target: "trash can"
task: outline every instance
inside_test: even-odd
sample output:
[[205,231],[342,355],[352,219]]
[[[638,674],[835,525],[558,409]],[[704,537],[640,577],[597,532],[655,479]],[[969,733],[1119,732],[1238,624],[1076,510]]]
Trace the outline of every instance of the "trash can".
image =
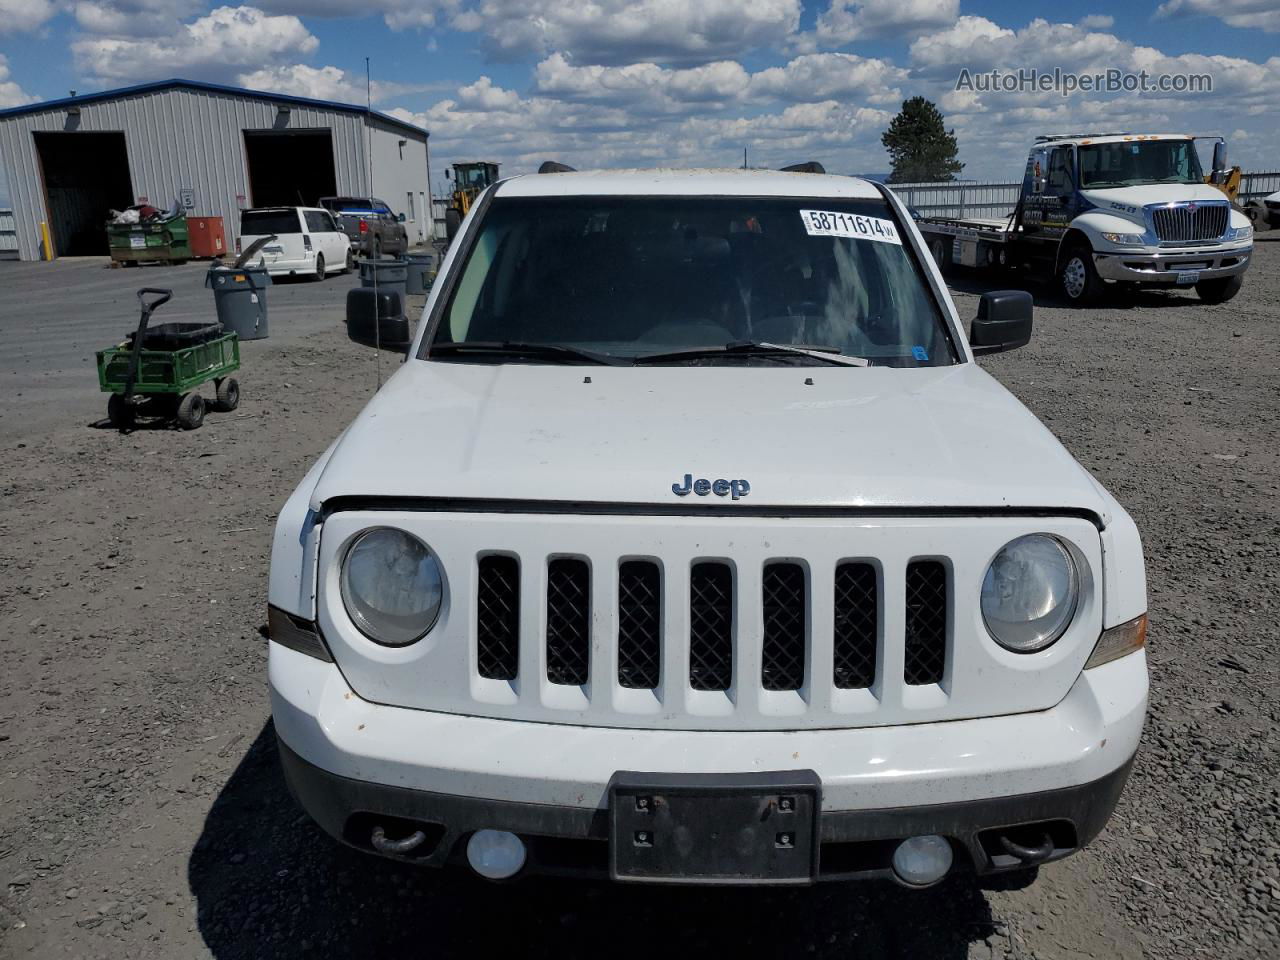
[[408,266],[406,262],[400,260],[378,259],[361,259],[359,263],[361,283],[362,287],[376,288],[378,292],[397,292],[403,302],[407,294],[407,284]]
[[205,286],[214,291],[217,317],[227,331],[237,333],[241,341],[268,337],[268,313],[266,288],[271,282],[266,268],[261,266],[232,267],[213,265],[207,273]]
[[434,264],[434,255],[427,253],[409,253],[404,256],[407,272],[407,293],[411,295],[425,295],[429,290],[432,283],[432,275]]
[[188,233],[188,224],[185,215],[178,215],[167,220],[157,219],[134,223],[108,223],[106,227],[110,254],[113,264],[150,262],[155,261],[175,263],[184,262],[192,257]]

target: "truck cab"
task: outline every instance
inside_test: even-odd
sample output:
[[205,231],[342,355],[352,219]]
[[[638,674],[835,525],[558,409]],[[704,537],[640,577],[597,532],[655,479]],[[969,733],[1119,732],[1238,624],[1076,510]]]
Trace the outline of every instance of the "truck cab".
[[1113,285],[1194,287],[1203,300],[1221,304],[1238,293],[1252,254],[1253,229],[1247,216],[1234,209],[1214,178],[1226,175],[1225,145],[1217,140],[1212,173],[1205,177],[1192,136],[1181,134],[1118,134],[1098,136],[1052,136],[1039,138],[1028,154],[1019,201],[1007,223],[926,220],[921,226],[925,233],[955,237],[949,257],[966,265],[1007,264],[1053,281],[1069,302],[1083,304],[1100,300]]

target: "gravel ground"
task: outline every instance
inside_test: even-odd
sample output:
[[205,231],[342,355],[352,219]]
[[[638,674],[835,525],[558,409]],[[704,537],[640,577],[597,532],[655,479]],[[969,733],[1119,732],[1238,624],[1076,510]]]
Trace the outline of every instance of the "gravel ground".
[[[340,849],[298,812],[279,777],[268,715],[262,625],[270,533],[275,513],[306,467],[373,392],[373,355],[344,341],[337,313],[313,333],[248,345],[239,411],[212,415],[200,431],[91,429],[103,406],[93,390],[49,390],[36,419],[7,416],[0,425],[0,895],[0,956],[150,957],[457,956],[501,949],[526,957],[620,956],[694,954],[941,958],[1273,958],[1280,954],[1280,782],[1277,606],[1280,602],[1280,242],[1263,237],[1243,293],[1228,306],[1208,307],[1184,293],[1146,294],[1130,303],[1092,310],[1067,310],[1038,294],[1037,335],[1028,349],[984,361],[1131,510],[1144,534],[1149,568],[1153,697],[1144,746],[1115,818],[1097,843],[1020,890],[986,891],[959,879],[918,894],[885,885],[829,886],[793,892],[653,890],[546,881],[486,886],[464,874],[422,872]],[[974,315],[979,277],[952,277],[962,316]],[[131,306],[116,304],[111,337],[131,326]],[[9,313],[0,324],[11,344],[29,321]]]

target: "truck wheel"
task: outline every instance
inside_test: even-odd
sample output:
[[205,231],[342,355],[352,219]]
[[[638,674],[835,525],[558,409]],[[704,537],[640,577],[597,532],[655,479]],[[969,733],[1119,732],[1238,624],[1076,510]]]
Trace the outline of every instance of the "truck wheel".
[[325,279],[325,272],[326,268],[323,254],[317,253],[315,263],[314,280],[318,282]]
[[1211,304],[1219,304],[1231,300],[1241,289],[1243,282],[1243,274],[1238,274],[1234,276],[1202,280],[1195,285],[1196,292],[1202,301]]
[[1073,305],[1084,305],[1093,303],[1100,299],[1104,283],[1097,274],[1092,258],[1092,252],[1088,246],[1081,244],[1068,249],[1061,259],[1058,273],[1059,285],[1062,292]]
[[216,386],[217,408],[221,411],[227,412],[235,410],[238,406],[240,395],[237,379],[228,377],[219,381]]
[[188,430],[193,430],[198,428],[202,425],[205,413],[205,404],[202,396],[196,391],[185,395],[180,402],[177,413],[177,419],[182,428]]
[[382,245],[380,239],[375,237],[372,245],[371,254],[371,259],[377,260],[382,258]]
[[932,256],[940,271],[945,272],[950,266],[950,244],[939,238],[934,238],[929,245],[929,249]]
[[123,396],[114,393],[109,396],[108,407],[108,419],[112,426],[118,429],[127,429],[133,425],[135,417],[135,412],[132,405],[126,402]]
[[1243,211],[1250,220],[1256,231],[1265,229],[1268,223],[1268,210],[1261,201],[1255,200],[1247,205]]

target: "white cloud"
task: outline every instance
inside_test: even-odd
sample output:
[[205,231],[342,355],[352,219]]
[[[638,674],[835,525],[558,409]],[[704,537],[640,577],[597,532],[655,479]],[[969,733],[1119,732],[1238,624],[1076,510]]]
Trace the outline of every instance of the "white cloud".
[[744,94],[750,81],[746,70],[735,61],[720,61],[685,69],[666,68],[651,62],[629,64],[625,66],[572,65],[562,53],[555,53],[538,64],[534,71],[535,87],[539,93],[558,99],[632,104],[641,109],[680,109],[680,105],[694,103],[719,103],[736,100]]
[[[264,68],[240,74],[237,79],[238,84],[251,89],[290,94],[317,99],[359,104],[364,103],[368,94],[365,77],[345,71],[335,66],[313,67],[302,63]],[[382,82],[374,80],[371,87],[371,100],[376,103],[419,89],[408,85]]]
[[135,37],[168,35],[179,29],[183,19],[204,10],[205,5],[198,0],[79,0],[71,6],[78,27],[91,34],[124,35]]
[[259,0],[259,5],[267,12],[277,14],[290,14],[312,18],[337,18],[360,17],[381,14],[387,26],[396,30],[437,27],[449,16],[459,12],[462,0]]
[[777,44],[798,29],[800,10],[799,0],[595,0],[587,4],[558,0],[479,0],[479,4],[450,20],[455,29],[481,32],[489,54],[501,59],[562,51],[577,64],[620,64],[648,61],[667,63],[707,62],[738,56],[750,49]]
[[1280,5],[1273,0],[1168,0],[1157,9],[1156,16],[1160,18],[1200,16],[1213,16],[1234,27],[1248,29],[1260,29],[1268,33],[1280,33]]
[[1103,14],[1090,14],[1081,18],[1078,22],[1079,26],[1086,29],[1111,29],[1114,25],[1114,16]]
[[136,81],[178,75],[201,79],[227,80],[248,69],[259,69],[277,59],[312,53],[320,43],[295,16],[273,16],[253,7],[220,7],[164,37],[141,39],[126,35],[82,38],[73,42],[72,49],[79,72],[106,82]]
[[0,34],[11,32],[23,32],[37,29],[49,20],[59,11],[51,0],[0,0]]
[[906,35],[953,24],[959,15],[959,0],[831,0],[830,6],[818,18],[815,33],[817,43],[823,46],[842,46],[861,38],[891,35]]
[[0,108],[23,106],[29,103],[36,102],[39,98],[26,93],[17,82],[10,80],[10,70],[6,56],[0,52]]
[[864,100],[870,103],[883,104],[901,99],[900,84],[908,78],[908,72],[882,59],[866,58],[844,53],[803,54],[780,67],[769,68],[751,76],[751,93],[753,97],[798,101],[817,101],[837,98],[847,100]]

